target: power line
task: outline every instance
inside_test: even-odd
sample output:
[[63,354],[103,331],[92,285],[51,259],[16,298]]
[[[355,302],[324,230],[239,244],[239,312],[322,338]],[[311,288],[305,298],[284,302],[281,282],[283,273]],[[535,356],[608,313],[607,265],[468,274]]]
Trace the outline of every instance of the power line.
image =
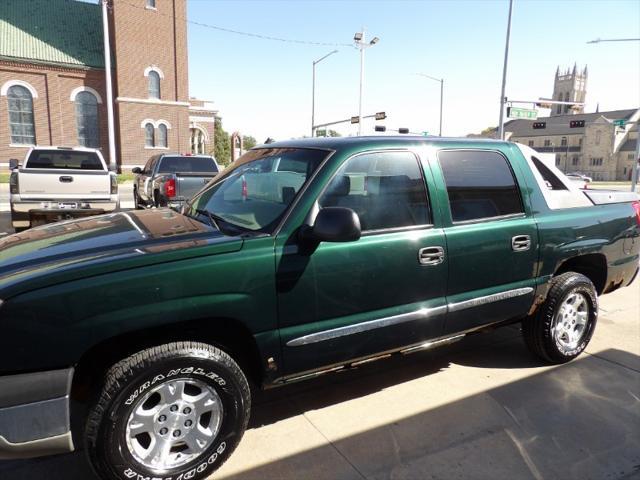
[[[352,47],[352,43],[341,43],[321,42],[295,39],[291,39],[276,37],[250,32],[241,31],[200,22],[194,21],[184,18],[187,23],[205,28],[238,35],[265,40],[305,45],[322,46],[331,46]],[[120,4],[124,4],[131,7],[141,9],[145,9],[147,8],[127,2],[119,2]],[[169,15],[158,12],[157,14],[169,17]]]

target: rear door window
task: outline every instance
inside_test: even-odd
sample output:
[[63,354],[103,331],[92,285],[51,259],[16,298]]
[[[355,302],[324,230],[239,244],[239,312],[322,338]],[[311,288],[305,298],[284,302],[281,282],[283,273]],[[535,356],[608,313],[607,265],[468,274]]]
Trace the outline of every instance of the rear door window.
[[498,152],[477,150],[459,150],[445,151],[439,152],[438,157],[447,189],[452,219],[453,223],[487,219],[524,213],[520,192],[510,166],[506,158]]
[[34,150],[31,154],[26,164],[25,168],[30,169],[41,169],[84,170],[103,171],[104,167],[99,157],[95,152],[74,151],[45,151]]

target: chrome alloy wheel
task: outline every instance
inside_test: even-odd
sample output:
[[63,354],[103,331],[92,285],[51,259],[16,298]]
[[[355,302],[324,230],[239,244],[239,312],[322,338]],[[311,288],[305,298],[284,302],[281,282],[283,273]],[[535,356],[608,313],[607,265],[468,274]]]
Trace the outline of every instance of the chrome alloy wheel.
[[586,331],[589,317],[589,304],[586,298],[582,293],[578,293],[574,291],[567,295],[559,308],[554,320],[553,333],[555,341],[558,347],[562,352],[567,353],[577,348],[583,338]]
[[213,387],[197,379],[189,378],[179,378],[158,385],[138,400],[127,422],[126,431],[126,442],[130,453],[139,463],[152,470],[166,470],[182,466],[197,458],[211,446],[219,432],[222,421],[223,409],[221,399]]

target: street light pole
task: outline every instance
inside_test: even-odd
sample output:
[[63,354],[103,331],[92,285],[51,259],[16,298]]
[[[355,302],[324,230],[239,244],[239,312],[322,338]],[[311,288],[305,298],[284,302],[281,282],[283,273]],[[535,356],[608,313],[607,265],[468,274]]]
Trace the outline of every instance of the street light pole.
[[316,71],[316,65],[331,55],[338,52],[338,50],[333,50],[325,55],[319,59],[313,62],[312,83],[312,100],[311,123],[311,137],[315,137],[315,93]]
[[442,130],[443,108],[443,89],[444,79],[438,78],[433,77],[422,73],[416,73],[415,75],[421,76],[438,82],[440,83],[440,105],[439,128],[439,136],[442,137]]
[[640,119],[636,124],[637,133],[636,142],[635,156],[633,160],[632,167],[631,192],[635,192],[638,179],[638,173],[640,157]]
[[[631,191],[635,192],[638,179],[638,163],[640,159],[640,118],[636,123],[636,127],[638,134],[636,141],[636,145],[635,156],[632,166],[632,174]],[[601,39],[599,38],[585,43],[591,44],[603,42],[627,42],[640,41],[640,38],[607,39]]]
[[640,41],[640,38],[634,38],[614,39],[601,39],[600,38],[586,42],[588,44],[592,44],[604,42],[621,42],[636,41]]
[[510,41],[510,36],[512,13],[513,0],[509,0],[509,6],[508,21],[504,60],[500,104],[499,127],[499,138],[504,141],[504,115],[506,82],[508,58],[509,45]]
[[363,100],[364,78],[364,50],[374,45],[379,41],[379,37],[375,37],[368,43],[366,43],[364,29],[360,32],[356,32],[354,35],[354,41],[355,45],[360,51],[360,80],[359,91],[358,132],[358,136],[360,136],[362,131],[362,116]]

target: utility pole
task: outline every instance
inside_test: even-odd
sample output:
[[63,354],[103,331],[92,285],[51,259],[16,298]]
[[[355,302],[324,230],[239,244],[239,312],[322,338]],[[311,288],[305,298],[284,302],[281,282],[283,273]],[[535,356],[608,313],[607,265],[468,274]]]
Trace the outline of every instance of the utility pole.
[[113,105],[112,76],[111,57],[109,33],[108,14],[108,6],[109,0],[101,0],[102,11],[103,31],[105,66],[107,113],[108,135],[109,159],[109,168],[113,171],[117,171],[114,118]]
[[509,48],[512,13],[513,0],[509,0],[509,5],[508,22],[506,39],[502,82],[500,104],[499,127],[499,138],[504,141],[504,112],[506,97],[505,99],[506,82],[508,59],[508,54]]
[[312,90],[312,101],[311,124],[311,138],[315,137],[315,91],[316,71],[315,66],[319,63],[326,58],[333,54],[338,52],[338,50],[333,50],[325,55],[319,59],[313,62]]

